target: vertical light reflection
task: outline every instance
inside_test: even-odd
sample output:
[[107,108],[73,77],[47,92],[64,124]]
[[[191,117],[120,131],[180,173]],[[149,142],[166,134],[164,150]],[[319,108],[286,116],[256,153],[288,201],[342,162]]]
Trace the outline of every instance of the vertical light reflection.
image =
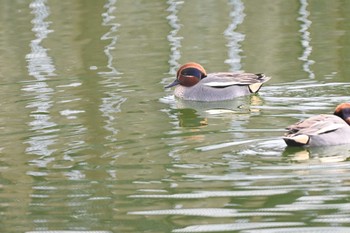
[[[50,113],[50,109],[52,106],[52,100],[51,100],[54,90],[47,85],[48,77],[55,75],[55,68],[52,63],[52,59],[48,56],[47,51],[48,50],[41,45],[42,41],[53,31],[49,29],[50,22],[44,20],[49,16],[50,12],[45,0],[34,0],[29,6],[32,10],[34,17],[32,21],[33,26],[32,31],[35,32],[35,39],[31,41],[30,45],[31,51],[26,57],[28,64],[28,73],[35,78],[33,81],[28,81],[28,84],[24,86],[22,90],[28,93],[28,96],[33,99],[26,107],[33,109],[30,114],[33,119],[29,124],[31,128],[32,134],[26,142],[30,145],[27,147],[26,152],[43,156],[51,155],[56,150],[48,148],[55,142],[56,135],[52,133],[58,130],[54,128],[57,125],[51,121]],[[43,166],[51,160],[49,159],[42,159],[34,162],[39,166]]]
[[308,2],[307,0],[300,0],[300,4],[301,4],[299,11],[300,16],[298,17],[298,21],[302,22],[301,23],[301,29],[298,31],[301,32],[301,44],[303,48],[303,52],[302,56],[299,57],[299,61],[300,60],[304,62],[303,66],[303,70],[309,75],[309,78],[313,79],[315,76],[313,72],[310,67],[315,62],[309,58],[311,54],[312,50],[310,33],[308,30],[309,30],[312,23],[312,21],[308,19],[310,12],[307,10]]
[[104,52],[108,60],[106,67],[110,70],[109,71],[97,73],[105,77],[101,84],[105,87],[105,93],[107,97],[102,98],[102,103],[100,107],[102,114],[106,119],[104,128],[112,133],[112,135],[105,136],[109,141],[113,142],[117,140],[115,136],[118,132],[118,130],[115,126],[115,113],[121,112],[120,108],[121,104],[125,102],[127,98],[120,96],[120,84],[117,80],[120,74],[117,70],[113,65],[114,59],[112,52],[115,48],[118,39],[117,34],[118,29],[120,25],[116,21],[116,17],[114,16],[116,9],[116,0],[108,0],[104,7],[106,10],[102,15],[103,20],[102,25],[109,28],[108,32],[104,34],[101,38],[101,40],[107,40],[111,42],[105,46]]
[[179,9],[184,2],[183,1],[169,0],[166,2],[169,6],[167,10],[170,14],[167,17],[168,22],[172,29],[169,33],[167,37],[168,40],[170,44],[170,54],[169,63],[170,67],[169,74],[176,74],[176,70],[179,65],[179,63],[178,62],[181,56],[180,50],[182,37],[178,36],[177,35],[178,31],[180,30],[181,26],[179,22],[178,13]]
[[228,41],[227,45],[228,49],[228,59],[225,60],[225,63],[230,65],[230,70],[232,71],[236,71],[241,69],[241,56],[240,54],[242,51],[240,43],[245,40],[245,35],[241,33],[235,31],[239,25],[243,22],[245,17],[244,10],[244,5],[242,1],[240,0],[230,0],[229,3],[230,4],[232,9],[230,13],[231,22],[228,27],[225,31],[224,34]]
[[109,31],[102,36],[100,40],[110,40],[110,43],[106,46],[105,47],[104,52],[108,58],[108,62],[107,67],[111,70],[108,72],[99,72],[99,74],[103,74],[108,75],[114,77],[119,74],[120,74],[113,65],[113,61],[114,59],[112,53],[111,55],[111,51],[115,49],[115,46],[117,41],[117,37],[116,33],[120,25],[119,24],[115,22],[115,17],[113,14],[116,10],[116,4],[117,0],[108,0],[104,7],[107,10],[102,15],[103,22],[102,23],[103,26],[109,27]]
[[[181,56],[180,50],[182,37],[177,35],[181,28],[180,20],[178,16],[179,10],[184,3],[184,1],[172,0],[167,0],[168,7],[167,10],[169,14],[166,18],[171,28],[167,36],[167,40],[169,41],[170,48],[169,61],[168,59],[169,67],[169,75],[175,75],[179,66],[179,60]],[[161,98],[161,102],[172,105],[174,109],[176,104],[173,95],[169,96],[170,97]],[[172,113],[171,109],[163,109],[162,111],[166,113],[173,122],[178,122],[177,115]],[[176,160],[176,157],[178,149],[172,146],[170,153],[169,151],[169,156]],[[170,80],[163,79],[164,84],[169,82],[175,78],[171,76]],[[171,142],[170,144],[176,144],[176,142]]]

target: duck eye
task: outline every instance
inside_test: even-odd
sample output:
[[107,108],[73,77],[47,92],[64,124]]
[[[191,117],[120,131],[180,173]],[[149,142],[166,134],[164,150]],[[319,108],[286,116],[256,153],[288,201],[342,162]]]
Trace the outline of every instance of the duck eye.
[[350,108],[344,108],[342,111],[343,116],[345,116],[343,117],[347,116],[345,117],[350,116]]

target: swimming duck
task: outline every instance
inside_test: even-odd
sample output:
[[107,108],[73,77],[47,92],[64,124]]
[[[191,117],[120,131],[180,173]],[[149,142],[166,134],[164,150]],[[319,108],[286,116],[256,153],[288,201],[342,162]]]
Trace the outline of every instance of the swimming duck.
[[342,103],[336,107],[333,115],[320,115],[314,116],[287,127],[288,132],[283,138],[288,146],[327,146],[345,144],[350,143],[350,103]]
[[257,93],[263,84],[270,79],[270,78],[262,74],[258,74],[238,72],[225,72],[211,73],[207,74],[204,68],[199,64],[192,61],[181,66],[177,72],[176,78],[174,82],[166,86],[165,88],[176,86],[174,93],[175,96],[181,99],[195,101],[216,101],[231,100],[237,97],[247,95],[253,93]]

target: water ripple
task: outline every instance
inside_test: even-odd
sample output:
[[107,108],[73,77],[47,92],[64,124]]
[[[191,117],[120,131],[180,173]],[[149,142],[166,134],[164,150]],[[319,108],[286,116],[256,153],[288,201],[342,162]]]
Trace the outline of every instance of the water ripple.
[[177,233],[181,232],[211,232],[232,231],[236,231],[248,229],[261,228],[278,227],[297,226],[304,225],[303,223],[293,222],[281,222],[277,223],[261,222],[257,222],[253,223],[243,223],[221,224],[217,224],[199,225],[195,225],[186,227],[181,229],[176,229],[172,231]]
[[259,212],[248,212],[238,213],[238,211],[233,209],[215,208],[195,208],[193,209],[174,209],[160,210],[142,211],[138,211],[130,212],[127,214],[136,215],[179,215],[190,216],[213,217],[241,217],[262,216],[286,216],[290,215],[289,213],[285,213]]
[[97,231],[81,230],[41,230],[37,231],[28,231],[24,233],[113,233],[110,231]]
[[284,227],[276,229],[269,228],[271,229],[251,230],[242,231],[242,233],[301,233],[299,232],[306,233],[346,233],[350,232],[350,228],[348,227],[299,227],[287,228]]
[[182,193],[176,194],[162,195],[158,194],[150,195],[130,195],[129,198],[149,198],[178,199],[196,199],[201,198],[222,197],[234,197],[255,196],[267,196],[285,194],[289,192],[289,190],[251,190],[249,191],[207,191],[192,193]]

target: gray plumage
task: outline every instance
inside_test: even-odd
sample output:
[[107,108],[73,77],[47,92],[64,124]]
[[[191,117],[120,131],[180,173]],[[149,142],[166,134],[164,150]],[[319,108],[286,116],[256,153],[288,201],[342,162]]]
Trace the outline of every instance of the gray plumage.
[[178,85],[175,89],[174,93],[177,97],[185,100],[202,101],[217,101],[230,100],[242,96],[247,95],[258,92],[263,83],[267,82],[270,78],[262,74],[257,74],[238,72],[233,73],[227,72],[222,72],[218,73],[211,73],[197,83],[193,86],[189,87]]
[[285,129],[289,130],[283,138],[287,145],[292,146],[325,146],[338,145],[343,144],[350,143],[350,126],[341,118],[337,116],[333,115],[318,115],[309,118],[305,120],[289,126]]

